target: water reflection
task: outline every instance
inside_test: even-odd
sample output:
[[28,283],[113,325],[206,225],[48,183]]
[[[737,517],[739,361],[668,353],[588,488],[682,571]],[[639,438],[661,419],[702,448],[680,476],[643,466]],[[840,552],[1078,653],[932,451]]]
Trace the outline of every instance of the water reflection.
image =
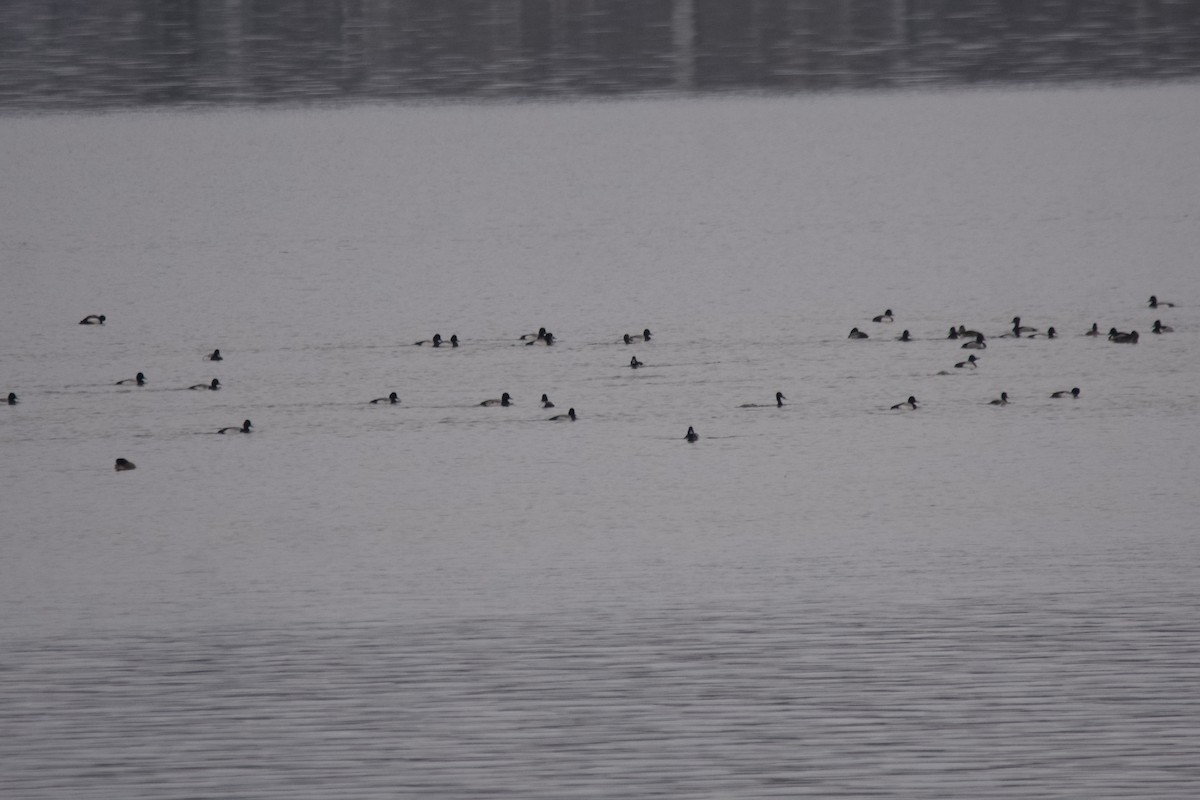
[[51,107],[300,101],[340,98],[381,99],[438,96],[468,97],[764,89],[792,90],[1017,81],[1180,77],[1200,74],[1200,5],[1190,0],[580,0],[345,0],[301,4],[275,0],[70,0],[50,4],[27,0],[10,0],[0,7],[0,107]]

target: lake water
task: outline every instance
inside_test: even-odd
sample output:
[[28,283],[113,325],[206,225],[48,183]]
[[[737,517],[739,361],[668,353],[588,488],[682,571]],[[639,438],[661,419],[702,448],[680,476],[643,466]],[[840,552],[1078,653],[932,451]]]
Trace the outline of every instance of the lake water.
[[[0,117],[0,391],[21,397],[0,415],[0,794],[7,798],[923,797],[1192,798],[1200,787],[1200,604],[1196,441],[1200,440],[1199,86],[1134,87],[203,111]],[[988,334],[977,370],[954,369],[970,352],[944,337],[958,323]],[[1093,324],[1141,332],[1136,347],[1081,335]],[[1058,339],[1000,339],[1015,315]],[[544,325],[558,336],[555,346],[523,346],[517,338]],[[458,349],[411,346],[435,333],[460,337]],[[477,405],[505,391],[516,399],[509,409]],[[214,435],[249,418],[252,435]],[[114,386],[142,371],[146,387]],[[573,406],[578,422],[546,421]],[[396,390],[399,406],[367,404]],[[1178,306],[1147,309],[1151,293]],[[187,391],[218,377],[221,391]],[[915,394],[918,411],[890,409]],[[647,327],[651,342],[622,343]],[[1079,399],[1049,398],[1078,385]]]

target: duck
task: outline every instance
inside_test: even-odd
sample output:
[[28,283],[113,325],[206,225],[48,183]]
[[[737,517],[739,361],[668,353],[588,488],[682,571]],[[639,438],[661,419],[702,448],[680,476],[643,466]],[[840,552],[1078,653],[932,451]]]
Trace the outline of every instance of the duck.
[[1084,335],[1096,337],[1102,335],[1102,334],[1098,329],[1097,323],[1093,322],[1091,329],[1087,331]]
[[14,392],[10,392],[7,397],[7,405],[14,405],[18,404],[19,400],[18,396]]
[[[786,398],[782,393],[777,391],[775,394],[775,407],[781,407],[785,404],[783,402]],[[756,408],[771,407],[767,405],[752,403],[746,403],[738,407],[743,408]]]
[[532,340],[525,342],[526,346],[541,345],[552,346],[555,340],[555,336],[552,332],[546,331],[544,334]]
[[519,341],[539,340],[544,338],[546,334],[546,329],[542,326],[537,333],[525,334],[519,337]]
[[690,443],[696,442],[699,438],[698,434],[694,430],[694,428],[690,425],[684,438]]
[[957,330],[952,325],[949,330],[948,336],[946,338],[950,340],[955,340],[960,338]]
[[221,387],[218,379],[214,378],[210,384],[198,384],[187,387],[191,390],[219,390]]
[[853,327],[847,338],[854,339],[868,339],[869,337],[867,333],[861,332],[857,327]]
[[1057,333],[1054,326],[1049,326],[1045,333],[1032,333],[1026,338],[1040,338],[1053,339],[1057,338]]
[[452,334],[452,335],[448,341],[452,348],[456,348],[459,347],[459,340],[456,334]]
[[440,347],[442,343],[442,338],[439,334],[435,333],[431,339],[421,340],[414,342],[414,346],[423,346]]
[[634,369],[644,366],[644,362],[639,361],[636,356],[630,358],[631,360],[629,366]]
[[1077,386],[1069,390],[1056,391],[1051,394],[1051,398],[1063,398],[1069,396],[1073,398],[1078,398],[1080,394],[1080,390]]
[[909,396],[907,401],[890,406],[892,410],[916,410],[918,406],[918,402],[914,396]]
[[232,432],[251,433],[252,422],[246,418],[240,427],[235,426],[231,427],[225,427],[218,430],[217,433],[222,434],[226,434]]
[[81,325],[104,325],[106,318],[106,316],[102,314],[99,315],[91,314],[82,319],[79,323]]
[[[1155,295],[1151,295],[1148,302],[1148,307],[1152,308],[1165,307],[1173,307],[1176,305],[1173,302],[1159,301]],[[102,316],[100,320],[104,320]]]
[[900,336],[896,337],[898,341],[907,342],[911,341],[910,332],[909,330],[905,329]]
[[144,386],[146,382],[145,376],[142,372],[138,372],[135,378],[119,380],[113,385],[128,385],[135,384],[138,386]]
[[977,357],[973,354],[968,356],[966,361],[955,363],[955,368],[963,369],[964,368],[972,369],[977,368]]
[[540,400],[543,408],[554,408],[555,404],[549,399],[547,394],[543,393]]
[[972,329],[966,329],[964,325],[959,324],[957,331],[959,338],[967,338],[969,339],[974,338],[980,334],[980,332]]
[[124,458],[116,458],[114,467],[115,471],[127,471],[136,469],[136,465],[132,462]]
[[876,323],[890,323],[894,321],[893,312],[889,307],[883,314],[873,317],[872,321]]
[[1012,321],[1013,326],[1012,330],[1015,335],[1019,337],[1022,333],[1032,333],[1037,331],[1037,329],[1029,326],[1023,326],[1020,324],[1021,320],[1020,316],[1015,316]]
[[392,391],[387,397],[376,398],[368,402],[371,404],[378,404],[382,403],[393,404],[399,404],[400,400],[396,392]]
[[1109,335],[1110,340],[1116,343],[1129,343],[1134,344],[1138,343],[1139,335],[1137,331],[1132,331],[1128,333],[1123,333],[1117,332],[1115,330]]
[[206,356],[205,355],[205,360],[214,361],[222,361],[223,359],[219,349],[215,349],[212,353]]
[[1156,320],[1153,325],[1152,333],[1157,334],[1169,333],[1175,330],[1170,326],[1163,325],[1160,320]]
[[496,406],[509,407],[511,404],[511,395],[505,391],[499,399],[489,399],[484,401],[479,404],[481,406]]
[[576,413],[574,408],[570,408],[566,414],[560,414],[549,418],[549,421],[554,421],[558,422],[565,421],[576,421]]
[[1008,396],[1006,392],[1002,392],[1000,397],[996,399],[991,400],[989,404],[993,405],[1002,406],[1009,404]]
[[986,344],[984,335],[981,333],[976,333],[974,340],[961,345],[961,349],[986,349],[987,345]]

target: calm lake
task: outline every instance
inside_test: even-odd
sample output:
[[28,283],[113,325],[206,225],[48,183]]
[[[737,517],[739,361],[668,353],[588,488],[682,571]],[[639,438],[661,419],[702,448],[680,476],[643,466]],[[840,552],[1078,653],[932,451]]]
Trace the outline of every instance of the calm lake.
[[[767,94],[682,92],[597,99],[364,98],[351,93],[333,105],[238,101],[96,102],[24,88],[0,118],[0,391],[19,396],[0,412],[0,789],[4,798],[509,798],[618,797],[1193,798],[1200,789],[1200,602],[1196,442],[1200,441],[1199,84],[1178,82]],[[1093,325],[1140,333],[1137,345],[1083,335]],[[985,333],[983,351],[946,337],[959,324]],[[1006,337],[1014,317],[1054,338]],[[519,341],[542,326],[556,334],[553,346]],[[413,346],[438,334],[460,346]],[[479,405],[509,392],[510,407]]]

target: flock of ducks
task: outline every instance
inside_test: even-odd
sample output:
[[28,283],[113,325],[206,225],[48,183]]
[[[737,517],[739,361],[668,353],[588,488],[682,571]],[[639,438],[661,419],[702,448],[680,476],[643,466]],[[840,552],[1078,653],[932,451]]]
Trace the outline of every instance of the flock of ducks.
[[[959,325],[950,327],[946,338],[950,340],[965,339],[960,348],[971,350],[987,349],[987,339],[984,333]],[[1020,316],[1014,316],[1010,329],[998,338],[1057,338],[1058,333],[1052,325],[1044,331],[1023,324]],[[1083,335],[1094,337],[1106,335],[1110,343],[1137,344],[1140,336],[1136,330],[1123,332],[1114,327],[1105,335],[1096,322]],[[517,341],[527,346],[553,346],[556,340],[554,334],[543,327],[536,332],[522,335]],[[431,338],[414,342],[415,346],[458,348],[461,344],[456,333],[446,340],[436,333]],[[513,399],[507,391],[499,397],[485,400],[478,405],[488,407],[510,407]],[[246,418],[241,425],[219,428],[217,434],[252,433],[252,421]],[[651,330],[645,328],[640,335],[624,334],[621,341],[627,345],[652,340]],[[909,396],[907,400],[890,406],[891,411],[917,410],[919,402],[915,396]],[[135,377],[116,381],[117,386],[145,386],[147,382],[144,373],[138,372]],[[220,380],[214,377],[211,382],[192,385],[187,389],[201,391],[215,391],[221,388]],[[369,400],[369,404],[398,404],[402,401],[394,390],[386,396]],[[965,360],[953,364],[956,369],[976,369],[979,363],[976,354],[970,354]],[[80,325],[104,325],[107,318],[102,314],[90,314],[79,321]],[[1067,390],[1053,391],[1051,398],[1079,398],[1081,391],[1078,386]],[[547,418],[556,422],[574,422],[577,418],[575,408],[570,408],[567,412]],[[871,319],[875,323],[894,323],[895,313],[889,308]],[[115,471],[127,471],[137,468],[134,463],[124,458],[116,458]],[[1160,320],[1154,320],[1152,334],[1166,334],[1175,330]],[[1174,303],[1161,301],[1153,294],[1148,301],[1148,308],[1174,308]],[[870,335],[854,326],[849,333],[848,339],[868,339]],[[1010,403],[1007,392],[1001,392],[999,397],[990,401],[990,405],[1004,406]],[[690,425],[683,439],[692,444],[701,438]],[[556,407],[546,394],[541,394],[541,407],[548,409]],[[204,360],[223,361],[219,348],[213,350]],[[645,365],[635,355],[630,358],[629,368],[637,369]],[[776,392],[774,407],[782,407],[786,398],[782,392]],[[15,392],[8,392],[7,405],[15,405],[20,401]],[[907,328],[895,339],[904,342],[913,341]],[[745,403],[740,408],[771,407],[765,404]],[[952,374],[942,370],[941,375]]]
[[[1055,339],[1058,335],[1055,327],[1050,326],[1043,333],[1036,328],[1022,324],[1021,316],[1014,316],[1011,322],[1011,328],[998,338],[1035,338]],[[983,350],[987,348],[986,336],[981,332],[959,325],[950,327],[946,338],[950,340],[967,339],[960,348],[972,350]],[[1111,342],[1122,344],[1137,344],[1139,339],[1138,331],[1121,332],[1115,327],[1109,330],[1107,337]],[[1081,392],[1079,386],[1071,389],[1055,391],[1049,396],[1056,399],[1067,398],[1077,399]],[[918,402],[915,396],[909,396],[907,400],[891,406],[891,410],[917,410]],[[953,365],[958,369],[975,369],[978,365],[978,357],[972,353],[967,359]],[[1149,308],[1173,308],[1175,303],[1160,301],[1155,295],[1151,295],[1148,302]],[[893,311],[889,308],[882,314],[871,318],[874,323],[890,323],[894,321]],[[1155,319],[1151,333],[1162,334],[1173,332],[1173,328]],[[991,406],[1006,406],[1010,402],[1007,392],[1001,392],[1001,396],[988,402]],[[847,338],[858,340],[870,338],[868,334],[855,327],[850,332]],[[1095,337],[1104,335],[1096,322],[1083,335]],[[909,329],[903,331],[895,340],[905,342],[912,341]],[[692,432],[690,428],[688,441],[695,441],[690,436]],[[943,370],[938,375],[952,374]]]

